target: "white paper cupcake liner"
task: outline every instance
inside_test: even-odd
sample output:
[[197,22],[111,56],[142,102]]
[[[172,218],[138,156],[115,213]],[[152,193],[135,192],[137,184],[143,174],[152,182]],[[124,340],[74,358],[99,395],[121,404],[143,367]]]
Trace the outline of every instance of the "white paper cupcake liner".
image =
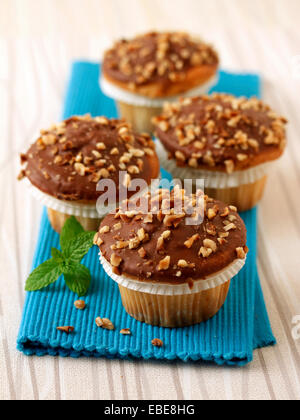
[[158,295],[167,295],[172,296],[177,295],[192,294],[215,288],[227,282],[237,275],[240,270],[242,269],[245,264],[246,260],[238,259],[236,260],[224,269],[206,278],[195,281],[192,289],[191,290],[187,284],[181,284],[175,285],[163,283],[146,282],[131,279],[123,275],[121,276],[113,273],[111,264],[102,256],[101,252],[99,252],[99,256],[101,264],[107,275],[120,285],[134,291]]
[[173,102],[178,101],[180,97],[188,97],[206,94],[211,88],[217,84],[219,77],[218,75],[215,75],[205,83],[198,87],[190,90],[179,95],[173,96],[169,96],[162,99],[152,99],[142,95],[132,93],[125,90],[111,83],[104,78],[104,76],[100,76],[100,87],[103,93],[108,96],[118,101],[128,104],[136,106],[147,107],[162,108],[166,102]]
[[[64,214],[71,216],[83,217],[93,219],[100,219],[104,218],[107,214],[114,211],[118,207],[118,203],[108,206],[103,207],[101,210],[98,205],[96,208],[97,203],[91,205],[79,203],[60,200],[47,194],[43,192],[33,185],[31,183],[27,178],[25,181],[30,192],[32,196],[40,202],[46,207]],[[142,195],[147,191],[145,190],[138,192],[137,197]],[[151,183],[148,187],[149,190],[154,189]],[[162,175],[160,173],[157,179],[160,180]]]
[[108,207],[104,209],[99,213],[96,208],[96,202],[95,205],[90,205],[79,203],[68,202],[63,200],[60,200],[45,193],[40,190],[36,187],[32,185],[28,179],[26,181],[30,192],[34,198],[38,200],[42,204],[48,208],[72,216],[79,216],[94,219],[98,219],[104,217],[108,213],[109,209]]
[[160,141],[156,140],[155,142],[157,154],[159,158],[162,167],[171,174],[174,178],[185,179],[204,179],[206,188],[215,188],[219,189],[232,188],[247,184],[251,184],[261,179],[269,173],[271,166],[275,164],[275,162],[269,162],[241,171],[237,171],[231,174],[223,173],[225,172],[212,171],[201,169],[194,169],[187,167],[178,167],[175,159],[168,159],[168,153]]

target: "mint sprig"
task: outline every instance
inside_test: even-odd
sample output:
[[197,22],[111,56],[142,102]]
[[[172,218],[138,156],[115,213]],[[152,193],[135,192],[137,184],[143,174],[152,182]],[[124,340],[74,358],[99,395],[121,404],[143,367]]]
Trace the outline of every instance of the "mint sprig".
[[90,286],[91,278],[91,274],[88,268],[84,266],[81,262],[84,257],[93,245],[93,239],[96,232],[85,232],[81,224],[77,221],[75,217],[70,217],[65,223],[60,236],[60,241],[61,251],[53,247],[51,251],[52,258],[39,266],[31,273],[26,282],[25,291],[36,291],[44,288],[57,281],[62,274],[66,284],[69,289],[80,297],[85,296]]

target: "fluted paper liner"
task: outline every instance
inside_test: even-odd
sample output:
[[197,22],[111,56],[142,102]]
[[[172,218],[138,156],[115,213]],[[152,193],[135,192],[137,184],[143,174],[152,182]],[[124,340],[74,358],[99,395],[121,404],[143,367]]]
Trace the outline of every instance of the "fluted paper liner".
[[[94,205],[83,204],[78,202],[71,202],[60,200],[45,193],[33,185],[31,183],[27,178],[26,182],[30,192],[34,198],[35,198],[45,206],[50,209],[70,216],[74,216],[87,218],[94,219],[100,219],[104,218],[107,214],[114,211],[118,207],[118,203],[114,204],[110,206],[107,206],[102,209],[96,208],[96,201]],[[137,193],[137,194],[141,195],[146,192],[144,190]],[[160,173],[157,179],[161,179],[161,175]],[[151,183],[148,188],[151,189]]]
[[187,167],[178,167],[175,159],[168,159],[168,154],[160,140],[156,140],[155,143],[157,152],[161,165],[164,169],[172,174],[174,178],[185,179],[205,179],[205,186],[208,188],[220,189],[233,188],[248,184],[253,184],[266,176],[269,172],[271,166],[275,164],[275,162],[269,162],[247,169],[229,174],[218,171],[212,171],[200,169],[194,169]]
[[132,93],[121,88],[108,81],[104,76],[100,76],[100,87],[103,93],[108,96],[118,101],[128,104],[136,106],[147,107],[162,108],[166,102],[173,102],[178,101],[180,97],[184,97],[195,96],[205,94],[218,82],[218,75],[215,75],[205,83],[200,86],[183,93],[179,95],[166,97],[162,99],[154,99],[141,95]]
[[34,198],[35,198],[45,206],[49,208],[58,212],[72,216],[82,217],[94,219],[99,219],[105,216],[110,210],[114,210],[115,206],[111,209],[108,207],[104,209],[100,212],[97,211],[96,206],[96,201],[94,205],[90,205],[74,202],[69,202],[55,198],[43,192],[36,187],[31,184],[29,180],[27,180],[27,184],[30,192]]
[[124,275],[117,275],[113,273],[111,264],[102,256],[101,252],[99,252],[99,256],[101,264],[107,275],[120,285],[128,289],[139,292],[157,295],[174,296],[199,293],[208,290],[213,289],[226,283],[239,273],[238,272],[245,266],[246,259],[237,259],[224,269],[204,279],[197,280],[193,282],[193,286],[192,290],[187,284],[171,284],[146,281],[145,282],[132,279]]

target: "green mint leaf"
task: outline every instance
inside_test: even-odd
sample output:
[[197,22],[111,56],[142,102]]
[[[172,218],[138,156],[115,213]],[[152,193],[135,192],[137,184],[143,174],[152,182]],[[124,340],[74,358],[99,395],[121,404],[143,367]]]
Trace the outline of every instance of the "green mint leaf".
[[52,248],[51,253],[53,259],[56,260],[57,263],[62,263],[64,261],[64,257],[62,253],[60,253],[62,252],[56,249],[57,248]]
[[55,282],[56,282],[62,273],[62,269],[59,263],[54,259],[52,259],[45,262],[35,269],[30,275],[27,280],[25,288],[26,291],[36,291],[42,289]]
[[85,296],[87,292],[90,285],[91,279],[91,275],[89,269],[83,265],[78,263],[71,263],[68,267],[64,269],[64,278],[67,286],[71,291],[75,293],[80,297]]
[[67,249],[65,250],[63,254],[64,254],[65,258],[72,262],[80,263],[85,255],[87,254],[90,249],[93,245],[94,235],[95,237],[96,232],[85,232],[78,234],[76,237],[71,240],[69,244]]
[[77,220],[73,215],[72,217],[68,218],[63,227],[60,237],[60,242],[61,248],[63,251],[67,251],[69,246],[69,244],[72,240],[74,238],[79,234],[80,234],[85,231],[84,230],[80,223]]

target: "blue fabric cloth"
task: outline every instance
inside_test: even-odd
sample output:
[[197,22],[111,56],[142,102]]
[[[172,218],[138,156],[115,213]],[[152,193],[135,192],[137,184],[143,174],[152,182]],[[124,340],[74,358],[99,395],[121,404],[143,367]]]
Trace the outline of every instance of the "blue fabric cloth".
[[[77,357],[83,356],[155,359],[193,361],[205,360],[214,362],[218,364],[243,365],[251,361],[256,348],[275,344],[264,302],[256,267],[256,237],[257,209],[242,213],[248,232],[248,245],[250,249],[246,265],[231,283],[230,291],[225,305],[215,317],[207,322],[191,327],[176,329],[153,327],[139,322],[127,315],[122,305],[118,287],[105,273],[99,264],[97,247],[93,248],[85,258],[84,263],[91,271],[93,279],[89,292],[85,299],[87,307],[84,311],[77,311],[73,304],[77,297],[66,288],[63,279],[41,291],[27,294],[17,345],[18,349],[27,355],[54,355]],[[63,118],[76,114],[84,114],[116,116],[116,108],[114,102],[103,95],[98,87],[99,66],[91,63],[77,62],[73,65],[66,97]],[[221,72],[219,83],[213,90],[248,96],[260,96],[261,89],[259,76],[252,74],[234,74]],[[44,209],[33,265],[33,269],[51,256],[51,247],[59,247],[59,236],[52,229]],[[97,316],[110,318],[117,328],[114,332],[99,328],[94,324]],[[75,327],[74,333],[69,335],[57,331],[56,326],[71,325]],[[154,338],[163,339],[164,347],[158,348],[152,346],[150,341]],[[130,328],[133,336],[123,336],[118,331],[123,328]]]

